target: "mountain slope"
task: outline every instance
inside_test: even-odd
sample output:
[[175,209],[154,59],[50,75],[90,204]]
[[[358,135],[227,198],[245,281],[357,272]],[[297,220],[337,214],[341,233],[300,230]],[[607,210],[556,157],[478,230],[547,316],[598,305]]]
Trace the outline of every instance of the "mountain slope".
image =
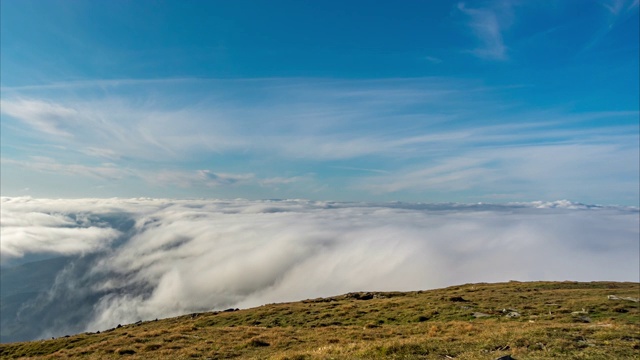
[[639,307],[640,283],[595,282],[589,283],[565,282],[510,282],[497,284],[470,284],[435,290],[402,293],[398,292],[351,293],[330,298],[307,300],[293,303],[271,304],[252,309],[194,314],[168,319],[131,324],[97,333],[88,333],[50,340],[0,345],[0,357],[5,358],[32,357],[37,358],[80,357],[89,359],[116,358],[204,358],[345,359],[349,358],[464,359],[493,359],[509,354],[517,359],[597,358],[636,359],[640,353],[640,314]]

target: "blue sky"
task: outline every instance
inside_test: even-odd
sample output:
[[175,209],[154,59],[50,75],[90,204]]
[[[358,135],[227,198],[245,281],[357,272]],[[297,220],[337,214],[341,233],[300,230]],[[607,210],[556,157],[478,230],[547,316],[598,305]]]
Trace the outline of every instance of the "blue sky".
[[3,196],[65,197],[284,198],[371,201],[454,202],[499,202],[568,199],[584,203],[640,205],[639,92],[639,0],[561,1],[407,1],[382,4],[365,1],[47,1],[9,0],[1,2],[1,191]]

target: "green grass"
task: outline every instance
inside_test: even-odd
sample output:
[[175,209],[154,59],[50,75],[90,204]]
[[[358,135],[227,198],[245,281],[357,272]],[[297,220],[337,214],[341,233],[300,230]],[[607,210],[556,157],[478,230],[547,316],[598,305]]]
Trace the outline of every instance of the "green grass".
[[[292,303],[274,304],[239,311],[192,314],[174,318],[128,325],[98,334],[80,334],[66,338],[0,345],[0,358],[22,358],[151,359],[219,359],[242,358],[271,359],[448,359],[493,359],[510,353],[515,359],[640,359],[640,304],[629,300],[608,300],[607,295],[640,298],[640,284],[607,282],[578,283],[574,282],[510,282],[498,284],[470,284],[429,291],[378,293],[358,293]],[[511,317],[505,316],[516,311],[519,316]],[[489,315],[476,318],[474,312]]]

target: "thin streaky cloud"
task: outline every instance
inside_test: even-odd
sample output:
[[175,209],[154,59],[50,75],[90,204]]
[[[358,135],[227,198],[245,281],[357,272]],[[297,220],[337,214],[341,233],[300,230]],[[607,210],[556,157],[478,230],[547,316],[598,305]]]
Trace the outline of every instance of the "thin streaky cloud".
[[617,16],[633,10],[639,7],[640,0],[612,0],[608,1],[604,1],[601,3],[612,15]]
[[134,175],[133,171],[117,167],[116,165],[107,163],[100,166],[91,166],[73,163],[62,163],[52,158],[41,156],[31,156],[27,161],[22,161],[6,158],[2,158],[2,163],[6,165],[11,165],[31,170],[35,170],[39,172],[61,174],[68,176],[73,176],[88,177],[96,179],[113,180],[117,180]]
[[[263,105],[246,108],[243,102],[216,102],[217,95],[195,93],[191,101],[175,107],[165,87],[156,87],[154,98],[142,101],[127,98],[128,85],[114,87],[107,98],[79,101],[72,97],[37,93],[38,97],[27,97],[30,92],[2,101],[13,106],[12,114],[19,114],[28,120],[29,104],[44,104],[70,113],[76,126],[65,128],[72,136],[64,141],[39,128],[31,120],[8,123],[14,127],[26,126],[24,135],[32,128],[47,145],[29,150],[34,155],[48,158],[24,163],[5,154],[6,165],[52,174],[56,173],[109,181],[123,180],[140,181],[159,190],[174,186],[186,190],[215,188],[274,187],[281,188],[299,186],[322,188],[323,176],[316,176],[303,182],[290,180],[310,170],[289,170],[290,177],[268,172],[261,173],[249,168],[239,171],[204,163],[192,170],[163,164],[176,159],[187,161],[193,157],[223,157],[229,154],[244,154],[249,157],[268,156],[279,161],[310,161],[328,168],[372,169],[355,163],[360,159],[376,159],[380,177],[365,177],[348,181],[346,185],[357,182],[357,188],[373,195],[436,190],[448,193],[471,190],[483,191],[499,178],[507,187],[510,180],[522,183],[522,178],[513,176],[518,168],[516,162],[506,161],[502,151],[559,146],[617,143],[633,147],[637,128],[624,119],[637,117],[639,111],[598,111],[571,113],[559,109],[530,110],[517,114],[518,122],[509,122],[514,114],[494,116],[492,110],[497,95],[511,91],[514,87],[485,87],[465,81],[427,78],[383,81],[321,81],[316,84],[289,80],[284,88],[278,88],[282,81],[254,81],[249,91],[258,94],[268,93],[274,100]],[[598,127],[585,127],[581,124],[615,118],[621,125]],[[441,167],[465,158],[477,160],[467,166]],[[423,110],[403,115],[407,108],[421,105],[425,98],[429,105]],[[554,170],[567,173],[566,178],[577,178],[569,172],[585,172],[575,167]],[[149,163],[143,171],[136,164],[139,160]],[[238,86],[238,81],[226,81],[227,86]],[[347,95],[351,100],[345,104],[341,94]],[[604,167],[606,163],[593,162],[593,166]],[[363,89],[367,84],[375,84],[374,89]],[[360,126],[377,122],[380,126]],[[398,102],[389,99],[407,97]],[[5,148],[15,146],[4,141]]]
[[432,56],[426,56],[423,58],[433,64],[439,64],[443,63],[443,60],[439,58]]
[[333,168],[340,169],[357,171],[368,172],[386,174],[390,173],[390,171],[378,169],[364,168],[357,167],[339,166],[333,166]]
[[[589,188],[594,191],[609,182],[612,177],[628,177],[628,181],[621,181],[618,188],[608,190],[622,196],[638,197],[638,191],[628,191],[639,180],[637,175],[640,171],[640,155],[637,154],[637,142],[617,145],[597,144],[549,144],[513,147],[509,148],[492,148],[476,149],[462,156],[452,156],[441,159],[431,166],[424,165],[402,168],[390,174],[374,176],[367,179],[359,179],[354,183],[353,187],[366,187],[375,192],[390,193],[411,189],[421,191],[455,192],[457,190],[470,190],[474,193],[518,192],[518,188],[525,184],[536,187],[538,193],[551,199],[563,193],[575,197],[574,190],[588,178]],[[601,169],[595,174],[592,169]],[[633,142],[638,140],[628,139]]]
[[459,3],[457,7],[459,11],[466,15],[469,19],[467,25],[481,46],[469,51],[469,52],[480,58],[490,60],[497,60],[501,61],[508,60],[508,49],[504,42],[502,33],[504,29],[498,14],[495,9],[485,8],[468,8],[465,3]]
[[21,100],[9,101],[4,100],[0,101],[0,108],[3,113],[16,118],[38,131],[51,135],[67,138],[74,135],[67,130],[63,129],[65,123],[77,116],[77,110],[58,104],[45,101],[35,100],[19,99]]
[[[338,17],[331,21],[345,21],[331,31],[313,31],[313,43],[296,43],[314,22],[299,25],[300,36],[290,38],[263,23],[229,24],[229,31],[195,31],[183,17],[175,17],[174,2],[163,3],[157,14],[185,31],[165,35],[177,41],[170,47],[157,48],[157,34],[146,33],[144,44],[108,24],[121,15],[94,17],[83,8],[72,9],[93,21],[79,22],[50,7],[51,18],[36,18],[19,4],[2,6],[17,21],[3,23],[2,33],[30,40],[19,42],[12,36],[3,36],[2,99],[2,138],[3,166],[3,191],[9,194],[28,187],[40,195],[56,175],[84,182],[84,196],[100,186],[104,195],[118,195],[117,188],[132,189],[127,195],[143,190],[161,196],[174,187],[184,196],[313,197],[359,200],[377,197],[388,186],[403,189],[379,196],[386,199],[429,201],[436,193],[419,186],[421,175],[457,201],[480,194],[497,177],[516,194],[526,193],[534,182],[517,177],[518,164],[499,153],[532,149],[547,157],[556,149],[601,147],[607,155],[585,159],[590,152],[572,154],[574,159],[591,165],[579,174],[598,180],[609,155],[637,147],[637,87],[631,79],[615,74],[633,74],[637,66],[637,39],[620,33],[636,26],[637,1],[530,3],[494,0],[440,4],[422,1],[410,15],[405,7],[378,5],[367,8],[403,24],[382,29],[367,16],[357,23]],[[632,173],[616,170],[618,175],[605,187],[595,189],[584,182],[575,196],[582,200],[604,202],[608,189],[626,189],[625,205],[639,192],[628,184]],[[576,57],[576,51],[611,20],[615,23],[611,35],[601,39],[605,52]],[[237,47],[221,58],[202,57],[209,41],[231,44],[239,33]],[[34,71],[35,76],[19,69],[43,69],[36,61],[13,66],[25,59],[51,59],[45,68],[60,67],[60,72]],[[575,166],[555,167],[556,179],[577,179]],[[57,26],[59,20],[75,30],[55,38],[43,29]],[[103,28],[112,28],[113,43],[133,45],[127,50],[105,44]],[[198,14],[227,12],[218,5],[203,3]],[[41,51],[48,47],[67,50],[54,57]],[[142,22],[128,23],[131,29],[145,29],[146,13]],[[286,13],[280,6],[277,2],[264,12]],[[263,34],[264,47],[257,46],[256,34]],[[464,167],[462,159],[483,160]],[[18,166],[19,161],[33,161],[33,166]],[[381,173],[346,169],[376,169]],[[284,22],[305,18],[292,16]],[[585,18],[574,18],[578,10]],[[49,185],[49,193],[60,189]]]
[[637,12],[639,7],[639,0],[632,1],[626,0],[612,0],[608,1],[603,1],[600,3],[606,11],[602,16],[604,18],[603,23],[595,33],[587,44],[582,48],[582,52],[590,51],[595,47],[613,31],[618,24],[630,16],[637,16]]

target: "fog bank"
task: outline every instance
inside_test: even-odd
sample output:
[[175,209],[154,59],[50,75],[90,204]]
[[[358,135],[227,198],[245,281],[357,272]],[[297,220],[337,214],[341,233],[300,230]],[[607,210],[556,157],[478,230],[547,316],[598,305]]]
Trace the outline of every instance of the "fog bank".
[[[590,206],[563,201],[498,205],[484,204],[464,204],[342,203],[295,200],[267,201],[231,200],[99,199],[58,200],[22,198],[2,198],[1,261],[4,266],[14,264],[29,256],[73,256],[68,264],[40,297],[24,302],[19,312],[29,325],[38,327],[39,336],[61,336],[65,332],[102,330],[119,324],[195,312],[335,295],[352,291],[429,289],[462,283],[519,280],[604,280],[639,281],[639,212],[637,208]],[[64,324],[60,301],[76,305],[77,315]],[[29,323],[29,314],[45,313],[60,314],[48,323]]]

